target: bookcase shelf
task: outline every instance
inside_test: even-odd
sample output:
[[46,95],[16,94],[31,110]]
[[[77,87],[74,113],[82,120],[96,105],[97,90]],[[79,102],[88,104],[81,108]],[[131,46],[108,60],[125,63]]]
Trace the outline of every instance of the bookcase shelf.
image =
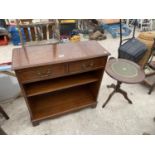
[[25,83],[25,88],[26,94],[28,97],[42,94],[56,91],[77,86],[90,83],[95,82],[100,79],[94,76],[93,72],[88,72],[90,73],[86,73],[75,75],[74,75],[67,77],[62,77],[54,79],[53,79],[42,81],[26,84]]
[[38,125],[41,121],[46,119],[51,118],[75,111],[88,107],[96,107],[97,103],[97,99],[103,75],[107,60],[109,54],[107,50],[102,47],[98,42],[94,41],[80,41],[82,42],[59,44],[54,46],[52,45],[26,46],[23,48],[16,48],[13,50],[12,63],[12,67],[16,74],[24,98],[29,112],[31,121],[34,126]]
[[91,91],[90,90],[88,85],[84,86],[83,86],[72,88],[67,89],[47,94],[34,96],[29,98],[29,102],[32,112],[32,122],[35,121],[41,120],[52,117],[65,114],[66,113],[73,111],[79,110],[82,108],[90,106],[96,102],[94,97],[93,96]]

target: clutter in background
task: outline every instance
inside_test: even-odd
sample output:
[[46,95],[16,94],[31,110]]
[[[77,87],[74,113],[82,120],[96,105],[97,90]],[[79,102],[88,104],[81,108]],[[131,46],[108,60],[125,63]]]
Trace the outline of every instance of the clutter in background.
[[72,31],[72,30],[76,29],[76,20],[59,20],[60,34],[61,35],[69,36]]
[[[155,30],[155,20],[153,19],[138,19],[138,25],[139,31],[143,32],[146,31],[150,31]],[[126,24],[130,27],[133,27],[134,21],[136,19],[127,19],[125,20]]]
[[9,41],[9,37],[10,37],[6,27],[6,23],[4,19],[0,19],[0,45],[7,45]]
[[[18,29],[16,26],[12,25],[11,26],[10,25],[8,29],[9,31],[10,35],[11,33],[11,42],[15,45],[20,45],[20,38],[19,34]],[[22,28],[21,30],[23,38],[24,42],[25,40],[24,30]]]
[[[81,40],[81,36],[83,36],[83,38],[93,40],[103,40],[107,38],[104,32],[104,30],[108,30],[112,35],[115,39],[119,33],[119,31],[116,24],[112,24],[116,22],[117,22],[116,18],[114,21],[113,19],[109,20],[105,20],[87,19],[77,19],[79,20],[71,19],[62,19],[57,21],[59,21],[59,27],[60,41],[61,43],[72,42],[77,42]],[[16,22],[10,21],[8,28],[9,32],[11,35],[11,40],[14,45],[20,45],[20,39],[17,26],[16,27]],[[42,22],[48,22],[52,20],[40,20],[26,19],[24,20],[20,20],[20,23],[23,24]],[[124,24],[122,24],[123,31],[123,35],[127,36],[128,35],[130,34],[131,30]],[[21,27],[21,30],[24,43],[26,37],[24,33],[24,31]],[[38,37],[40,32],[40,36],[42,36],[42,30],[41,26],[39,31],[37,28],[38,33]],[[105,23],[109,22],[109,24],[104,24],[102,23],[105,22]],[[109,26],[110,23],[113,26]],[[6,37],[4,37],[4,40],[6,40]],[[30,34],[31,34],[31,32],[27,32]],[[53,34],[48,34],[51,35]]]
[[97,30],[95,31],[89,35],[89,39],[92,40],[103,40],[107,38],[105,34],[104,35],[104,31]]
[[140,20],[139,21],[139,25],[140,31],[148,31],[152,30],[152,19],[142,19]]
[[80,41],[80,39],[79,30],[75,29],[74,31],[73,29],[70,35],[70,41],[72,42],[76,42]]
[[67,20],[60,20],[59,23],[60,30],[61,42],[64,43],[71,41],[72,42],[76,42],[80,41],[80,37],[79,32],[77,28],[77,20],[71,19],[72,20],[65,19]]
[[[103,40],[107,38],[105,34],[105,31],[109,32],[114,39],[120,35],[119,23],[119,19],[76,19],[61,19],[56,21],[58,21],[58,24],[57,29],[59,36],[59,38],[61,43],[72,42],[76,42],[81,41],[81,37],[87,40]],[[8,29],[10,35],[1,35],[0,33],[0,45],[7,45],[10,39],[14,45],[20,45],[20,39],[17,26],[15,20],[6,20],[0,19],[0,27],[5,28],[7,32]],[[139,19],[137,28],[142,31],[146,31],[151,30],[153,26],[154,20],[150,19]],[[126,36],[130,35],[133,25],[134,20],[132,19],[125,19],[127,20],[123,20],[122,27],[122,36]],[[21,25],[27,25],[31,23],[35,24],[53,22],[56,20],[52,19],[22,19],[20,20],[19,20]],[[44,34],[43,29],[44,29],[41,25],[36,28],[35,29],[36,37],[35,41],[38,41],[43,40]],[[24,43],[25,41],[27,36],[25,34],[25,29],[21,28],[21,30]],[[53,37],[53,31],[50,27],[49,30],[49,38]],[[29,27],[28,29],[28,35],[30,36],[32,32],[31,31]],[[34,38],[29,40],[34,41]]]
[[9,41],[9,34],[6,28],[0,27],[0,45],[7,45]]
[[149,93],[150,95],[155,87],[155,61],[153,60],[154,56],[155,46],[154,37],[155,39],[155,33],[153,32],[141,32],[138,37],[139,40],[144,43],[147,47],[147,55],[145,55],[140,63],[142,63],[144,61],[148,62],[146,63],[148,64],[144,67],[148,69],[144,71],[146,71],[146,77],[144,81],[142,82],[149,87],[148,95]]
[[134,62],[138,63],[142,58],[145,54],[147,50],[147,48],[145,44],[139,40],[135,38],[135,31],[137,24],[137,20],[135,20],[134,26],[133,33],[132,37],[126,40],[126,41],[125,43],[123,39],[122,41],[122,34],[123,36],[122,30],[122,26],[121,19],[119,24],[120,34],[120,42],[119,51],[119,55],[118,57],[120,58],[127,59]]
[[80,41],[80,36],[79,35],[75,35],[71,37],[70,40],[72,42],[76,42]]
[[6,28],[7,26],[6,21],[4,19],[0,19],[0,27]]
[[104,32],[103,28],[102,30],[98,21],[94,19],[91,20],[79,20],[78,27],[79,31],[80,29],[80,34],[81,32],[84,36],[84,38],[87,34],[89,36],[87,37],[91,40],[102,40],[106,39],[106,34],[105,36]]
[[138,35],[137,39],[144,43],[147,47],[147,56],[146,54],[144,58],[143,56],[143,59],[139,62],[140,66],[143,62],[144,61],[149,62],[147,61],[151,61],[151,59],[153,59],[152,47],[154,43],[155,33],[155,32],[142,32]]
[[[45,43],[45,44],[49,43],[53,44],[53,42],[57,39],[59,43],[59,33],[57,33],[57,27],[56,20],[52,21],[47,21],[36,23],[32,23],[32,20],[26,19],[28,20],[16,20],[17,25],[11,25],[9,28],[9,30],[12,35],[12,40],[14,45],[20,45],[22,43],[22,46],[24,46],[24,44],[30,45],[39,44]],[[21,40],[21,43],[20,42]]]
[[[118,37],[120,35],[120,31],[119,20],[115,19],[108,19],[110,20],[106,19],[108,20],[102,20],[101,25],[102,28],[110,33],[114,39],[115,38]],[[131,30],[126,24],[122,23],[122,35],[125,36],[129,36],[131,32]]]

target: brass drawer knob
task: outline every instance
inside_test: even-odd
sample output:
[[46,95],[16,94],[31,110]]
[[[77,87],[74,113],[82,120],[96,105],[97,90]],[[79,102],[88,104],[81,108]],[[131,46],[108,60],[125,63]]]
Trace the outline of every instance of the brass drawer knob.
[[94,63],[92,62],[90,63],[86,63],[82,64],[82,68],[85,69],[91,69],[94,65]]
[[52,73],[50,69],[48,69],[47,72],[47,74],[51,74]]
[[52,75],[52,73],[50,69],[49,69],[45,72],[37,71],[37,75],[41,78],[47,77]]

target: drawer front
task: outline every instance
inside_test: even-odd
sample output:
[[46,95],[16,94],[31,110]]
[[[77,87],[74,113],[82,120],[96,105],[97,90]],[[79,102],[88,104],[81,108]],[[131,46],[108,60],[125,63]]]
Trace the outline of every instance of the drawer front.
[[86,60],[79,61],[70,63],[69,66],[69,71],[70,73],[77,72],[81,72],[94,69],[96,68],[100,68],[105,67],[106,61],[107,58],[105,57],[101,57],[103,58],[97,58]]
[[24,69],[16,71],[17,76],[20,80],[22,82],[28,82],[40,80],[45,79],[51,78],[56,76],[60,76],[66,74],[67,68],[65,64],[59,64],[57,65],[52,65],[37,67]]

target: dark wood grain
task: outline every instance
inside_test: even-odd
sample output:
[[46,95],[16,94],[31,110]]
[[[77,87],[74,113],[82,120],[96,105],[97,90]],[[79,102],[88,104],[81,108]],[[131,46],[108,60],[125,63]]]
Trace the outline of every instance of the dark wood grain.
[[48,80],[44,81],[36,82],[28,84],[25,85],[25,89],[27,97],[28,96],[32,96],[46,93],[55,91],[64,89],[81,85],[95,82],[99,80],[98,78],[94,76],[92,72],[88,73],[85,73],[77,75],[70,76],[68,77],[64,77],[53,79]]
[[30,27],[31,37],[32,37],[32,41],[35,41],[36,40],[35,37],[36,39],[35,34],[35,27]]
[[27,28],[24,28],[24,32],[26,39],[27,42],[31,41],[30,40],[29,33]]
[[72,88],[62,91],[60,91],[50,94],[41,95],[33,97],[30,98],[29,101],[32,111],[33,115],[32,121],[38,121],[56,116],[59,116],[66,113],[86,107],[90,106],[96,102],[91,93],[88,87],[87,87],[81,86],[83,87]]
[[73,62],[72,61],[69,65],[69,72],[71,73],[84,71],[91,70],[95,68],[103,68],[105,65],[106,61],[106,57],[99,57],[101,58],[97,58],[85,60]]
[[[55,53],[53,50],[53,45],[47,45],[33,46],[22,48],[14,49],[13,52],[13,61],[12,66],[14,70],[25,68],[34,67],[44,65],[61,63],[66,62],[81,60],[87,59],[104,56],[108,56],[109,54],[100,44],[95,41],[87,41],[83,42],[73,43],[62,44],[58,44],[56,50],[56,54],[53,53]],[[27,53],[27,57],[26,58],[25,53]],[[15,62],[14,60],[15,58]]]
[[57,76],[61,76],[65,74],[66,74],[67,70],[66,66],[67,67],[65,64],[59,64],[57,65],[50,65],[38,67],[32,68],[28,68],[20,70],[17,70],[16,73],[19,78],[23,83],[28,82],[32,82],[30,81],[37,80],[35,81],[41,80],[47,78],[49,78]]
[[33,125],[38,125],[40,121],[48,118],[55,117],[68,113],[79,110],[86,107],[90,107],[94,108],[97,104],[97,99],[106,63],[109,53],[101,46],[97,42],[93,41],[87,41],[89,42],[69,43],[57,46],[55,52],[52,45],[37,46],[29,47],[25,47],[25,52],[23,48],[18,48],[13,51],[13,69],[14,69],[25,99],[30,115],[31,120]]

